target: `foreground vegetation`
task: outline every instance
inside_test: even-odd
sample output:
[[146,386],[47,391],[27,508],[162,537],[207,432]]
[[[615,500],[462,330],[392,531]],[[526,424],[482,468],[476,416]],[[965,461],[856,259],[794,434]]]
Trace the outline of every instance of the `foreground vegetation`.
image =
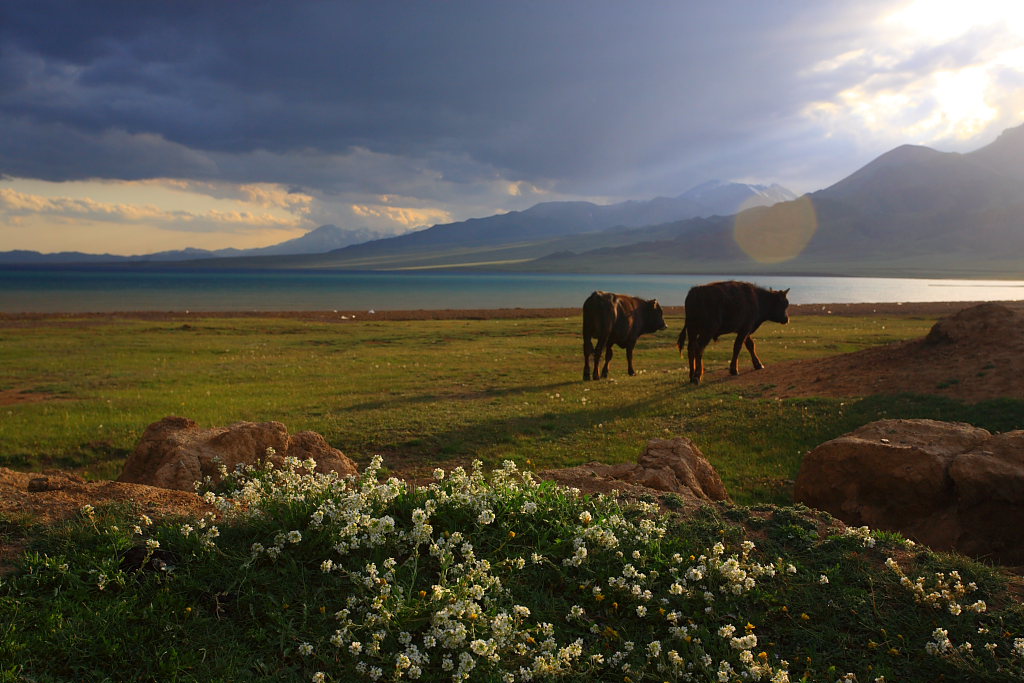
[[[581,382],[582,356],[578,317],[562,319],[306,322],[283,319],[214,318],[160,322],[133,320],[49,319],[22,326],[0,327],[0,388],[44,399],[0,406],[0,465],[19,469],[66,468],[97,478],[115,478],[147,425],[169,415],[187,416],[206,428],[244,420],[279,420],[291,431],[314,430],[363,466],[379,453],[389,469],[426,474],[435,466],[466,465],[477,457],[492,468],[507,459],[539,470],[597,460],[610,463],[635,460],[649,437],[692,437],[719,471],[736,502],[785,504],[804,452],[820,443],[879,417],[928,417],[966,421],[998,431],[1024,427],[1024,401],[998,401],[972,406],[934,397],[912,396],[858,399],[776,399],[722,380],[731,346],[726,339],[708,348],[709,381],[698,389],[689,385],[674,342],[683,320],[669,318],[669,331],[643,337],[635,355],[639,376],[626,377],[621,349],[612,361],[610,382]],[[925,334],[935,320],[915,317],[844,317],[822,314],[796,316],[788,326],[766,324],[758,336],[760,357],[767,363],[835,354]]]
[[574,496],[551,484],[539,484],[509,462],[487,481],[480,470],[437,472],[432,486],[412,489],[397,480],[379,481],[376,462],[356,482],[306,474],[313,464],[292,463],[285,471],[259,468],[231,476],[209,497],[226,517],[215,526],[207,519],[156,523],[123,510],[84,508],[76,521],[48,531],[25,557],[21,573],[0,583],[0,658],[3,680],[24,680],[525,681],[1009,681],[1024,678],[1024,614],[994,570],[962,560],[937,557],[893,534],[857,529],[840,532],[804,509],[757,506],[679,516],[661,514],[655,505]]
[[[710,382],[689,387],[670,332],[644,338],[636,356],[642,375],[626,378],[621,357],[612,361],[612,381],[582,383],[578,319],[312,323],[278,319],[211,318],[176,322],[60,320],[0,328],[0,391],[39,399],[0,406],[0,466],[28,469],[59,466],[101,477],[115,476],[147,424],[174,413],[211,427],[241,420],[282,420],[290,430],[315,429],[364,466],[358,481],[307,475],[300,464],[232,473],[206,493],[222,518],[152,520],[131,506],[85,507],[75,519],[47,528],[19,515],[0,517],[0,545],[25,547],[0,583],[0,681],[210,680],[325,681],[417,679],[427,681],[1016,681],[1024,678],[1024,613],[1000,570],[915,546],[893,533],[842,528],[822,514],[791,504],[789,492],[804,452],[819,443],[882,416],[964,420],[996,431],[1024,427],[1024,401],[1008,399],[972,405],[926,396],[781,400],[722,381],[730,345],[720,341],[709,352]],[[537,484],[528,470],[598,461],[634,461],[649,437],[679,435],[694,439],[721,474],[737,505],[678,514],[679,498],[628,502],[602,497],[578,497],[549,483]],[[908,317],[841,318],[822,312],[760,334],[760,356],[768,363],[833,354],[924,334],[934,320]],[[399,470],[434,477],[432,486],[412,489],[387,475]]]

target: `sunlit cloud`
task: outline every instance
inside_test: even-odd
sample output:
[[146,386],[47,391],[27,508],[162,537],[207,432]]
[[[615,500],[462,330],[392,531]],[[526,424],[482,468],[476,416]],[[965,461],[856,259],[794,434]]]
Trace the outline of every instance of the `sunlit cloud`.
[[941,142],[966,142],[994,129],[1017,124],[1022,114],[1020,84],[1008,86],[1007,77],[1024,75],[1024,4],[1016,0],[980,0],[968,3],[939,0],[917,0],[879,18],[874,34],[865,39],[869,46],[845,52],[812,65],[805,73],[810,78],[833,75],[846,84],[829,98],[808,103],[803,112],[834,136],[862,135],[875,139],[926,144]]
[[288,228],[298,227],[300,219],[290,216],[278,216],[265,212],[258,212],[239,209],[232,210],[214,209],[198,212],[183,210],[169,210],[149,204],[112,203],[86,198],[64,197],[48,197],[19,191],[9,188],[0,188],[0,216],[46,216],[69,220],[83,220],[119,223],[146,223],[157,225],[161,228],[188,232],[221,231],[243,231],[247,229]]
[[264,184],[246,184],[238,188],[248,201],[266,208],[280,208],[306,215],[309,211],[309,205],[314,199],[311,195],[301,192],[285,190],[279,186]]
[[283,185],[272,183],[253,183],[243,184],[171,178],[155,178],[135,181],[105,181],[106,185],[123,189],[147,188],[157,190],[166,190],[191,195],[193,203],[196,196],[237,201],[267,209],[280,209],[298,215],[308,214],[310,204],[315,201],[315,197],[306,192],[287,188]]
[[382,205],[354,204],[351,208],[355,215],[365,218],[378,218],[386,220],[406,228],[411,228],[452,221],[452,215],[446,210],[429,208],[423,209]]
[[507,183],[507,192],[508,196],[516,197],[527,196],[538,196],[550,194],[549,192],[531,183],[524,181],[516,181]]

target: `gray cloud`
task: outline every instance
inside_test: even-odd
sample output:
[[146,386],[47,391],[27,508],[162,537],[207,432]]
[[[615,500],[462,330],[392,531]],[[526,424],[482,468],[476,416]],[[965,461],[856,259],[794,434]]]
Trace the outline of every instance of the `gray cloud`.
[[235,182],[276,182],[332,197],[390,193],[425,201],[466,203],[474,209],[523,208],[537,198],[529,193],[515,197],[496,189],[502,181],[522,181],[558,196],[644,196],[676,194],[711,177],[806,181],[810,191],[855,169],[865,158],[850,158],[851,145],[831,140],[804,113],[805,107],[880,72],[895,83],[916,70],[969,60],[981,43],[979,34],[954,45],[907,54],[900,65],[880,68],[868,55],[829,72],[809,73],[808,66],[865,46],[864,37],[886,2],[808,4],[804,2],[634,3],[598,1],[448,2],[91,2],[37,0],[0,4],[0,123],[9,134],[0,137],[0,174],[44,179],[177,177]]

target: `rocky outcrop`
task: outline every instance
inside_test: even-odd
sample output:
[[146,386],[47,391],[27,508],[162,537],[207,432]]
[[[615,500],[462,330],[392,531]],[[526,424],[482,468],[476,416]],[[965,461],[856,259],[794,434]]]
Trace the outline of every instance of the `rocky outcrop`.
[[251,464],[265,459],[268,448],[274,448],[278,465],[284,457],[292,456],[304,460],[311,458],[317,462],[316,472],[337,472],[340,476],[357,475],[356,465],[340,451],[330,446],[320,434],[308,431],[290,435],[284,424],[275,421],[258,423],[241,422],[225,427],[202,429],[192,420],[182,417],[168,417],[149,425],[132,454],[128,458],[118,481],[135,483],[186,491],[194,491],[194,484],[208,476],[217,481],[221,464],[232,470],[240,463]]
[[571,468],[541,471],[539,477],[589,492],[607,492],[614,489],[630,491],[640,490],[676,494],[687,504],[697,505],[729,500],[728,494],[718,473],[693,442],[685,438],[650,440],[637,462],[612,465],[593,462]]
[[805,458],[794,487],[795,500],[828,512],[851,525],[893,530],[936,549],[955,551],[1005,564],[1024,565],[1024,464],[1024,430],[994,435],[973,425],[922,420],[884,420],[870,424],[815,448]]

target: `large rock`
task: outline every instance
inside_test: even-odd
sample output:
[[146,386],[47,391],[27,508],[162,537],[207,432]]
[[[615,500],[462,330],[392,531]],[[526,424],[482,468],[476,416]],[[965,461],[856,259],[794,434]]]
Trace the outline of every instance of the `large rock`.
[[340,476],[357,475],[356,464],[340,451],[330,446],[320,434],[306,430],[290,436],[284,424],[275,421],[258,423],[241,422],[225,427],[202,429],[191,419],[171,416],[149,425],[132,454],[128,458],[118,481],[143,484],[177,490],[192,491],[196,482],[209,476],[215,480],[219,479],[219,467],[222,463],[230,470],[240,463],[250,464],[265,459],[268,446],[276,450],[278,463],[285,457],[292,456],[304,460],[311,458],[317,462],[316,472],[337,472]]
[[651,439],[636,463],[610,465],[594,462],[571,468],[543,471],[538,474],[543,478],[590,492],[606,492],[614,489],[623,490],[638,489],[677,494],[687,504],[699,505],[719,501],[728,501],[729,497],[719,475],[693,442],[685,438],[670,439]]
[[1008,564],[1024,564],[1024,465],[1024,430],[995,435],[971,425],[923,420],[881,420],[819,446],[806,456],[795,484],[794,497],[799,502],[826,511],[851,525],[893,530],[938,550],[951,550]]

